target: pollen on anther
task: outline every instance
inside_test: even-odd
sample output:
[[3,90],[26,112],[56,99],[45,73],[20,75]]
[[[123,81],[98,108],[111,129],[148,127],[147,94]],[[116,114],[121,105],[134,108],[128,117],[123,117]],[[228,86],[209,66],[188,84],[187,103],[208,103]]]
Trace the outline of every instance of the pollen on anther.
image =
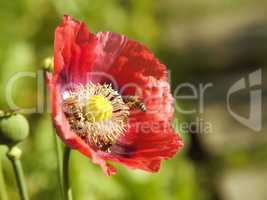
[[129,115],[129,108],[127,104],[125,104],[122,98],[118,93],[118,92],[112,89],[111,85],[104,85],[89,83],[85,85],[79,85],[71,89],[64,92],[63,101],[63,109],[68,120],[74,132],[78,135],[87,143],[92,147],[102,151],[108,151],[111,146],[116,143],[119,137],[125,133],[127,122]]

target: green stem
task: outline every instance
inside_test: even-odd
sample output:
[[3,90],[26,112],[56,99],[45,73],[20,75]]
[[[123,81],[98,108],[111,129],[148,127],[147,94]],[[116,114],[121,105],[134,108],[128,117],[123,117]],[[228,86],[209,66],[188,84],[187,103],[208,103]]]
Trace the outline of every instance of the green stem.
[[69,176],[69,165],[71,149],[67,147],[65,147],[64,151],[63,166],[63,170],[64,186],[64,194],[65,200],[72,200],[72,193],[70,185]]
[[1,154],[0,156],[0,199],[3,200],[8,200],[6,189],[5,184],[3,173],[2,169],[2,165]]
[[56,148],[57,156],[58,175],[59,182],[61,193],[62,198],[64,198],[64,186],[63,169],[63,161],[62,156],[63,158],[62,146],[60,141],[56,133],[54,133],[55,139]]
[[15,146],[10,149],[10,150],[7,154],[7,155],[13,166],[14,171],[18,188],[19,189],[20,199],[23,200],[29,200],[28,194],[27,192],[25,180],[22,166],[20,158],[22,153],[20,149],[17,147]]

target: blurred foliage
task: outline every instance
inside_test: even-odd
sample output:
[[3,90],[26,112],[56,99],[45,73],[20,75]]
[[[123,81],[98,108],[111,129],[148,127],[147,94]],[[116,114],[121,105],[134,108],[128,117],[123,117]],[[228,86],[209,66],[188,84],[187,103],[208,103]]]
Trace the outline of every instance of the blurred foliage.
[[[7,108],[6,89],[11,77],[18,72],[35,72],[41,67],[43,59],[53,54],[53,37],[55,28],[64,14],[68,14],[87,23],[89,28],[92,32],[105,31],[112,31],[127,35],[132,39],[140,41],[154,51],[159,58],[171,69],[172,86],[185,80],[196,82],[221,73],[227,73],[228,69],[241,62],[234,60],[235,55],[225,53],[246,44],[247,38],[256,38],[260,41],[267,40],[263,35],[267,32],[265,27],[255,34],[249,35],[253,31],[249,30],[247,35],[242,34],[235,39],[231,38],[230,34],[236,31],[233,27],[241,27],[245,22],[258,21],[263,27],[267,22],[259,20],[265,11],[266,1],[230,0],[222,1],[204,0],[182,1],[170,0],[72,0],[14,0],[10,1],[0,1],[0,90],[2,95],[0,99],[0,108]],[[99,166],[93,165],[89,159],[76,152],[71,155],[71,182],[74,193],[74,199],[81,200],[143,199],[152,200],[191,200],[195,199],[214,200],[205,186],[200,184],[208,177],[209,172],[214,165],[205,168],[205,164],[199,168],[198,164],[188,156],[187,151],[190,151],[190,136],[185,132],[181,133],[186,142],[186,148],[173,159],[162,164],[161,172],[154,174],[149,174],[138,171],[132,171],[118,165],[119,173],[111,178],[105,177]],[[49,113],[28,115],[31,126],[30,138],[21,144],[23,151],[23,162],[28,183],[31,199],[36,200],[56,200],[60,199],[53,129],[50,120]],[[36,78],[29,77],[22,80],[17,81],[12,91],[12,96],[18,106],[26,108],[36,107],[38,98]],[[219,163],[215,164],[215,171],[227,166],[232,167],[243,166],[252,162],[260,163],[266,153],[266,147],[255,150],[260,153],[255,156],[242,149],[237,152],[229,152],[219,158]],[[5,148],[0,146],[0,155],[3,161],[5,178],[7,183],[10,199],[18,199],[16,188],[10,164],[4,156]],[[251,49],[247,49],[241,56],[248,58],[249,64],[265,65],[266,61],[264,54],[251,54],[251,52],[265,52],[260,43]],[[182,121],[190,121],[191,117],[185,118],[177,113],[177,117]],[[217,167],[222,161],[223,165]],[[246,45],[241,48],[246,50]]]

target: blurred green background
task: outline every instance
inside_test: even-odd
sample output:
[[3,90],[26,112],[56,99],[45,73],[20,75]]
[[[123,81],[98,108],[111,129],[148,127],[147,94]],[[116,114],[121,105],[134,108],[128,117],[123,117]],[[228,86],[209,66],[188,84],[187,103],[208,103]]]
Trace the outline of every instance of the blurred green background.
[[[43,59],[53,54],[53,32],[63,15],[68,14],[87,23],[91,32],[110,31],[121,33],[141,42],[151,49],[170,70],[173,91],[179,83],[190,83],[198,87],[199,83],[212,83],[213,87],[206,91],[204,112],[185,115],[177,111],[178,126],[182,121],[191,124],[201,118],[212,126],[209,131],[195,129],[191,130],[180,130],[186,146],[174,159],[164,162],[159,173],[151,174],[138,171],[132,171],[118,165],[119,173],[111,178],[105,177],[99,167],[92,164],[90,160],[75,152],[71,156],[71,180],[75,200],[151,199],[156,200],[245,200],[249,199],[266,200],[267,158],[266,115],[263,111],[263,129],[256,133],[233,119],[226,109],[226,93],[230,86],[253,71],[261,68],[263,73],[263,102],[266,103],[267,29],[267,0],[190,0],[75,0],[15,0],[9,1],[1,0],[0,5],[0,109],[8,108],[5,92],[8,81],[15,73],[23,71],[36,72],[42,65]],[[60,200],[54,138],[49,113],[27,115],[31,125],[30,137],[19,146],[24,150],[23,162],[31,200]],[[27,78],[16,82],[12,94],[16,104],[24,108],[35,107],[37,103],[37,79]],[[9,200],[18,199],[17,191],[11,166],[4,155],[6,148],[0,147],[4,176],[8,190]],[[237,113],[245,115],[249,110],[248,91],[244,91],[231,104]],[[179,107],[190,109],[199,109],[199,100],[178,100]],[[186,94],[191,91],[182,91]]]

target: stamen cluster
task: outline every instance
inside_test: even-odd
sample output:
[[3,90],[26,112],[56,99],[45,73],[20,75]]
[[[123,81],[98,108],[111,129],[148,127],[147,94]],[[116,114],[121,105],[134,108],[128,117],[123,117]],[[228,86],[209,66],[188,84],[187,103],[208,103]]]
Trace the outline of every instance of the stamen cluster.
[[111,85],[103,84],[105,85],[89,83],[85,85],[78,85],[71,89],[64,92],[63,97],[63,103],[62,101],[63,110],[70,123],[72,130],[77,134],[87,143],[92,147],[98,150],[105,151],[109,151],[110,147],[115,144],[118,139],[125,131],[129,114],[129,108],[127,104],[125,104],[121,96],[118,92],[112,89]]

